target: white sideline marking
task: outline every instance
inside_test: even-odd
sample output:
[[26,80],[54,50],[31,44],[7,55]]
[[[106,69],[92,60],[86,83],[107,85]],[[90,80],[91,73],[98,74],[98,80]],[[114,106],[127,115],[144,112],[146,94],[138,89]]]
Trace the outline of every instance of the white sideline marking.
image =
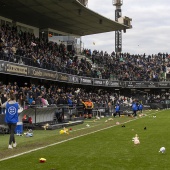
[[[26,154],[39,150],[52,146],[66,142],[80,137],[87,136],[87,135],[95,133],[101,131],[117,126],[120,126],[118,125],[114,125],[101,129],[91,132],[85,134],[70,138],[70,139],[65,140],[51,144],[50,144],[46,146],[41,147],[34,149],[21,153],[11,156],[1,159],[0,158],[0,162],[6,160],[20,156]],[[123,124],[128,123],[132,121],[133,121],[146,117],[146,116],[143,117],[129,120],[125,122],[123,122]],[[91,127],[81,128],[73,131],[76,131],[89,128],[92,127],[96,127],[94,126],[89,126]],[[157,113],[162,111],[162,110],[160,111],[155,112]],[[155,114],[155,113],[153,113],[149,115]]]

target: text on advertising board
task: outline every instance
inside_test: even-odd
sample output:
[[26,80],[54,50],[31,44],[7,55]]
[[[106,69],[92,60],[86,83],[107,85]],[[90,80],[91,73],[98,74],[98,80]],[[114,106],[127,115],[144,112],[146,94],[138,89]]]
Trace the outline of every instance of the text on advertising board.
[[27,67],[23,66],[19,66],[12,64],[7,64],[7,70],[6,71],[10,73],[17,73],[27,75]]

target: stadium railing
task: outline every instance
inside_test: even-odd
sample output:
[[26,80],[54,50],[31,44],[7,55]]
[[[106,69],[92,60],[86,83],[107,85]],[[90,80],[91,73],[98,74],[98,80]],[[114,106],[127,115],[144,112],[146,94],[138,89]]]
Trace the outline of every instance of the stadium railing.
[[42,62],[41,63],[37,60],[33,59],[33,58],[31,59],[28,57],[21,56],[17,55],[13,55],[9,57],[9,56],[4,53],[1,53],[0,56],[0,60],[2,60],[10,62],[17,63],[22,65],[26,65],[40,68],[54,71],[70,74],[77,75],[81,76],[92,77],[96,78],[98,76],[94,74],[96,73],[94,72],[92,72],[92,69],[90,74],[85,71],[81,71],[74,68],[75,67],[71,68],[67,68],[69,67],[63,65],[63,66],[60,64],[58,65],[54,63]]

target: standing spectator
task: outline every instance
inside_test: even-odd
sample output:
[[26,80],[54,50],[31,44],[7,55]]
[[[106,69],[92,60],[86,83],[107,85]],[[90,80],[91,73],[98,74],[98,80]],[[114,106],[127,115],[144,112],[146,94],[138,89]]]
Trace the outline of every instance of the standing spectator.
[[110,116],[112,116],[114,111],[113,101],[111,99],[108,103],[109,115]]
[[[6,94],[2,94],[0,99],[1,101],[1,105],[2,105],[7,101],[7,97]],[[1,114],[5,114],[5,108],[1,107]]]
[[76,105],[77,109],[78,115],[80,117],[84,116],[84,112],[85,106],[83,101],[79,96],[77,103],[77,107]]
[[[61,123],[64,119],[64,113],[68,106],[68,102],[65,95],[63,94],[62,93],[56,102],[58,103],[56,103],[58,108],[59,108],[59,111],[61,109],[62,110],[61,113],[62,113],[61,116],[60,121]],[[58,111],[56,117],[59,118],[59,117],[60,113],[59,115],[60,111],[59,113]]]
[[68,107],[70,108],[68,108],[70,119],[71,121],[71,119],[73,115],[72,116],[73,104],[72,96],[73,95],[69,94],[67,99]]
[[[19,105],[16,101],[15,96],[14,94],[11,94],[10,97],[7,102],[6,102],[1,106],[4,108],[6,108],[5,121],[8,124],[10,136],[9,140],[9,144],[8,148],[11,149],[12,149],[12,148],[17,146],[17,144],[15,140],[15,136],[14,136],[16,125],[18,121],[18,113]],[[12,145],[13,143],[13,147]]]

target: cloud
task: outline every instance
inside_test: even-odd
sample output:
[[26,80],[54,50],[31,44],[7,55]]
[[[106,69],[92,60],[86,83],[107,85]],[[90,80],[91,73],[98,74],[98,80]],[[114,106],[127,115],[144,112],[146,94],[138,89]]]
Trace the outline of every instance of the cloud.
[[[122,52],[129,52],[132,54],[144,54],[142,53],[151,54],[155,54],[159,52],[166,52],[170,53],[169,33],[170,27],[170,1],[168,0],[127,0],[123,1],[122,10],[122,16],[127,16],[132,18],[132,24],[133,28],[125,32],[127,33],[122,33]],[[84,47],[90,49],[94,50],[95,49],[101,51],[101,50],[106,51],[110,53],[115,50],[115,32],[108,32],[110,33],[105,33],[86,36],[82,37],[82,40],[84,44]],[[88,8],[106,17],[114,20],[115,16],[115,11],[116,7],[112,5],[112,0],[90,0],[88,4]],[[92,43],[95,42],[95,45]]]

